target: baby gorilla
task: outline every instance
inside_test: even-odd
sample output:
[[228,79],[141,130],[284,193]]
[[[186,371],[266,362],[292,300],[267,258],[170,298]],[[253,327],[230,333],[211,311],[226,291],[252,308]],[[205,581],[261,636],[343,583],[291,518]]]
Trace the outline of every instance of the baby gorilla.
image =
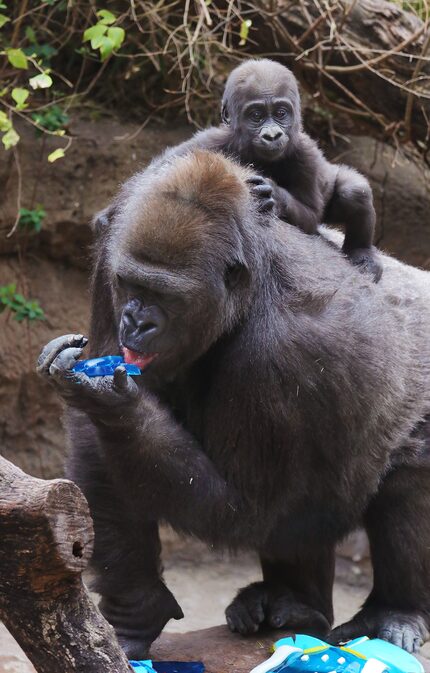
[[244,164],[252,164],[263,177],[251,178],[253,193],[260,198],[262,210],[273,208],[278,217],[310,234],[315,234],[320,223],[343,225],[346,232],[343,249],[353,264],[372,273],[376,282],[381,278],[382,265],[372,244],[375,225],[375,214],[371,188],[363,176],[349,166],[330,164],[316,144],[302,129],[300,97],[296,78],[288,68],[270,59],[245,61],[231,73],[227,81],[222,102],[222,124],[198,133],[190,140],[167,151],[158,161],[199,148],[221,151]]

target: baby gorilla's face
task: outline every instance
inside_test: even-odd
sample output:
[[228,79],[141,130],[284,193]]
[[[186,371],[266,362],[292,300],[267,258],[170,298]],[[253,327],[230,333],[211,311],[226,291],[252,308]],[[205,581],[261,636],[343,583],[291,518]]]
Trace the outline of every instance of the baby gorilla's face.
[[286,96],[278,97],[266,92],[248,92],[242,106],[238,111],[238,119],[240,131],[246,139],[248,147],[252,147],[253,153],[258,159],[268,162],[277,161],[284,155],[289,141],[289,132],[292,126],[294,114],[293,106]]

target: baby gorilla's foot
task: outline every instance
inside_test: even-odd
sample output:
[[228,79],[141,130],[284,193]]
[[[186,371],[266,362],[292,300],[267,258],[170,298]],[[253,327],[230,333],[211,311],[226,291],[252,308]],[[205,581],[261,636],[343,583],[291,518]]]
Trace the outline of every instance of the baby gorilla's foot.
[[103,596],[99,606],[103,615],[114,628],[120,645],[129,659],[147,659],[149,655],[149,650],[152,643],[160,634],[167,622],[171,619],[183,619],[183,612],[173,595],[161,581],[144,592],[130,593],[126,596]]
[[329,636],[329,642],[335,644],[366,635],[371,638],[380,638],[400,647],[411,653],[417,653],[422,645],[429,637],[428,622],[424,614],[418,611],[405,611],[367,606],[363,608],[352,620],[334,629]]
[[382,263],[379,258],[376,248],[372,247],[370,248],[357,248],[348,251],[344,250],[352,264],[358,267],[361,271],[372,274],[375,284],[379,281],[382,275],[383,269]]
[[241,590],[226,610],[227,623],[231,631],[247,635],[257,632],[260,626],[264,623],[273,628],[279,628],[283,627],[295,631],[299,631],[314,635],[324,636],[330,631],[330,624],[322,613],[296,599],[291,591],[285,587],[263,582],[256,582]]

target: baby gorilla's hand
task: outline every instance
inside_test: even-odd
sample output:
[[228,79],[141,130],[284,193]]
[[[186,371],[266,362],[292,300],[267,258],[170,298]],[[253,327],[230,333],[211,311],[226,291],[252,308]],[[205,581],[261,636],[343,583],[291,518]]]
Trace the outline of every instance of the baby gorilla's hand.
[[270,180],[264,177],[257,175],[255,175],[248,178],[247,182],[250,186],[250,192],[258,201],[258,211],[262,213],[269,212],[273,210],[275,203],[273,196],[273,188]]
[[81,372],[74,372],[73,368],[87,343],[87,338],[81,335],[67,335],[57,338],[48,343],[43,349],[38,360],[37,370],[39,374],[48,380],[67,403],[88,413],[94,420],[98,420],[107,425],[113,425],[119,422],[136,400],[138,391],[137,385],[127,374],[125,368],[121,365],[116,368],[113,376],[107,376],[89,377]]

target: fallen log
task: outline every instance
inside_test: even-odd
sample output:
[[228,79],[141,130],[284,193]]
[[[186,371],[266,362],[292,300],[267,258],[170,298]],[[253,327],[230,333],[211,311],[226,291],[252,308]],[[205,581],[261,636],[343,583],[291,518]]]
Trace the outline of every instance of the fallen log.
[[132,670],[118,644],[112,627],[108,624],[92,601],[81,579],[81,574],[91,557],[93,548],[93,526],[86,500],[77,486],[70,481],[59,479],[47,481],[31,477],[0,456],[0,617],[39,673],[127,673]]

